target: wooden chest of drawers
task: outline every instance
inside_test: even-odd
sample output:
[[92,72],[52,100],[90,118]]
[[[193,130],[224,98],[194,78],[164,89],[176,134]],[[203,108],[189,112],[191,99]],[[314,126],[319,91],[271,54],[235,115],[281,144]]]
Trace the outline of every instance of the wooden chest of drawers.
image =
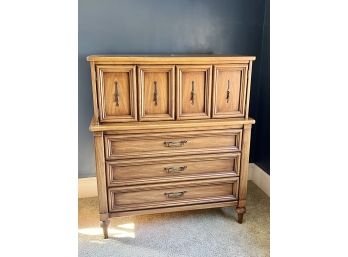
[[94,135],[100,218],[105,238],[109,237],[107,229],[110,217],[217,207],[231,206],[235,207],[238,215],[238,222],[242,223],[246,200],[251,125],[256,122],[248,116],[252,63],[255,57],[213,56],[90,56],[86,59],[90,62],[93,94],[94,113],[90,128]]

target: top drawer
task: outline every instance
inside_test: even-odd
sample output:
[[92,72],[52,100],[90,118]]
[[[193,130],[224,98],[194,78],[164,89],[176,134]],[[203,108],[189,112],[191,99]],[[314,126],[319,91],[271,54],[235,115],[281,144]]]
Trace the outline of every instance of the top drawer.
[[106,159],[120,159],[157,156],[170,156],[187,154],[218,153],[240,151],[241,147],[241,138],[242,130],[238,129],[227,129],[225,130],[213,130],[205,131],[183,132],[154,133],[150,134],[139,134],[133,135],[129,134],[125,135],[106,135],[105,137]]

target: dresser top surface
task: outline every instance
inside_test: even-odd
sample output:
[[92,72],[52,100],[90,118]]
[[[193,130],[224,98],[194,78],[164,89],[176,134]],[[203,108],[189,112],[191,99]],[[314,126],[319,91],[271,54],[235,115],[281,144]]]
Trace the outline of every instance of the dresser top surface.
[[152,55],[91,55],[87,57],[87,61],[100,62],[128,61],[140,62],[147,61],[145,62],[161,61],[180,62],[185,61],[189,62],[190,61],[207,61],[205,62],[214,61],[225,61],[223,62],[229,61],[233,62],[240,61],[244,62],[248,61],[252,61],[256,59],[255,56],[221,55],[197,54],[192,54],[188,55],[180,54],[157,55]]

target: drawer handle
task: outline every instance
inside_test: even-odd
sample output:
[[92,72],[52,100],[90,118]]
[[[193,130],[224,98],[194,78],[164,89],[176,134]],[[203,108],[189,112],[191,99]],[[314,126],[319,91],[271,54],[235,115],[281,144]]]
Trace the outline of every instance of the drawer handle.
[[156,106],[157,106],[158,100],[157,85],[157,81],[154,81],[154,101]]
[[226,98],[228,104],[229,101],[230,95],[230,80],[228,80],[228,86]]
[[188,166],[183,166],[179,167],[168,167],[164,168],[165,172],[170,173],[170,174],[173,173],[178,173],[183,171],[188,168],[186,167]]
[[166,141],[164,142],[165,146],[170,147],[180,147],[185,146],[183,145],[189,141],[186,140],[183,140],[179,141]]
[[182,191],[180,192],[171,192],[167,193],[167,192],[163,194],[169,199],[179,198],[184,196],[184,194],[188,191]]
[[192,81],[192,85],[191,96],[191,104],[194,105],[195,91],[194,81]]
[[119,106],[120,94],[119,95],[118,83],[119,82],[115,81],[115,98],[116,106]]

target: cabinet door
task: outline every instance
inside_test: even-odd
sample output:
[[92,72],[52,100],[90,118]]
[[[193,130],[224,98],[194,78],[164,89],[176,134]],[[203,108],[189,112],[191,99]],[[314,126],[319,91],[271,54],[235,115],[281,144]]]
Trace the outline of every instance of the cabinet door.
[[153,65],[154,66],[139,66],[138,71],[138,79],[139,101],[140,108],[139,112],[140,114],[139,116],[140,120],[174,120],[174,66],[167,66],[161,65],[157,66]]
[[247,83],[247,64],[232,64],[230,65],[216,65],[214,71],[213,99],[213,118],[239,117],[243,117],[245,114],[245,103]]
[[97,67],[98,97],[98,101],[100,117],[100,122],[114,122],[137,121],[137,115],[136,90],[135,66],[102,65]]
[[177,120],[188,119],[201,119],[210,118],[210,106],[211,84],[211,79],[212,67],[209,65],[184,65],[180,66],[177,66]]

